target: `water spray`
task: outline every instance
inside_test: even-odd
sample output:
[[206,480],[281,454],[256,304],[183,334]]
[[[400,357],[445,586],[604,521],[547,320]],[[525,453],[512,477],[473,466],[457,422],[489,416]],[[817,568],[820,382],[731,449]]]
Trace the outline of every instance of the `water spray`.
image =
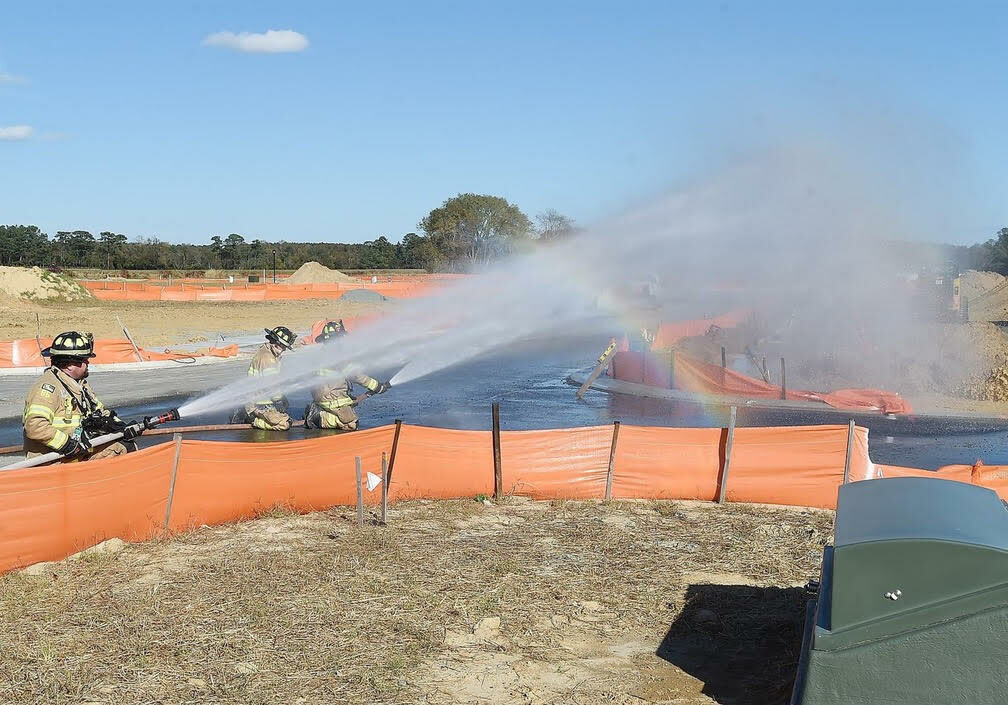
[[[88,440],[91,446],[95,448],[122,439],[128,431],[135,436],[161,425],[173,421],[179,421],[181,417],[178,409],[170,409],[165,412],[156,416],[147,416],[141,421],[135,422],[129,425],[122,431],[105,434]],[[64,456],[58,452],[54,451],[49,453],[20,461],[6,466],[0,467],[0,471],[34,467],[56,461]]]

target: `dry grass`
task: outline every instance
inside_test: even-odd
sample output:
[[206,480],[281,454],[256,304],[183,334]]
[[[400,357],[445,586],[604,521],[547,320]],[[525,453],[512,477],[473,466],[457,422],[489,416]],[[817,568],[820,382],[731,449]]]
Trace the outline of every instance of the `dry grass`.
[[[736,702],[732,689],[714,672],[698,680],[698,655],[739,645],[741,620],[764,620],[785,639],[801,626],[803,598],[798,590],[749,587],[738,583],[787,588],[815,576],[832,521],[830,512],[661,502],[533,502],[513,499],[495,508],[471,501],[402,503],[391,510],[389,527],[355,525],[353,509],[297,517],[281,510],[252,522],[195,531],[166,541],[134,545],[117,554],[63,562],[39,577],[13,573],[0,579],[0,696],[5,702],[34,703],[171,703],[656,702],[675,696],[682,702]],[[795,645],[751,646],[750,673],[732,673],[731,684],[745,683],[758,702],[778,702],[794,672]]]

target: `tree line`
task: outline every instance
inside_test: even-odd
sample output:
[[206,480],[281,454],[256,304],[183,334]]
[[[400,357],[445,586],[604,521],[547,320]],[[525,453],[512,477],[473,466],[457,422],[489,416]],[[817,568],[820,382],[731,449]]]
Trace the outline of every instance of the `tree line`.
[[102,230],[97,236],[86,230],[58,231],[52,238],[35,225],[0,225],[0,265],[37,266],[53,268],[95,268],[113,270],[152,270],[271,269],[274,265],[281,270],[294,269],[312,259],[334,269],[421,269],[429,271],[461,271],[543,243],[567,237],[578,230],[572,220],[552,209],[537,215],[534,224],[518,207],[501,197],[468,193],[449,198],[420,221],[417,232],[407,233],[396,243],[383,236],[361,243],[264,241],[236,233],[211,236],[208,244],[174,244],[151,237],[130,238],[125,234]]

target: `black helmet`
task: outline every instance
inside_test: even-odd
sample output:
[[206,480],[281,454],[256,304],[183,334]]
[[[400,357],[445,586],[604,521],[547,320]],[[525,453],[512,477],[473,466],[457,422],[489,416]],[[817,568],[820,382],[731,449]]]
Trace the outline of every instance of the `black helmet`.
[[91,333],[82,334],[75,331],[69,331],[58,334],[53,341],[52,345],[42,350],[41,353],[44,357],[61,358],[88,359],[96,357],[94,350],[94,339]]
[[279,326],[272,329],[265,329],[265,336],[267,341],[288,350],[292,349],[296,339],[295,334],[288,328],[284,326]]
[[331,342],[346,334],[347,332],[342,320],[337,321],[328,321],[323,327],[320,334],[315,339],[315,343],[324,343]]

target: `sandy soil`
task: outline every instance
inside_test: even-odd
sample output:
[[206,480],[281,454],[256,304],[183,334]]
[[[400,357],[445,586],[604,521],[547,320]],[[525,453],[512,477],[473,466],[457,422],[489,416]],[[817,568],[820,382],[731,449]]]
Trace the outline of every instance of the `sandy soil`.
[[389,526],[357,526],[352,509],[300,516],[273,511],[263,519],[219,528],[202,528],[174,539],[106,549],[0,578],[0,700],[39,703],[211,702],[216,703],[574,703],[782,704],[788,702],[799,648],[807,594],[800,586],[817,575],[823,544],[829,539],[833,513],[811,510],[679,502],[537,502],[510,497],[499,507],[469,500],[405,502],[391,508]]
[[32,268],[0,266],[0,299],[9,304],[15,303],[18,298],[29,300],[60,300],[73,301],[93,298],[90,293],[76,282],[64,276],[36,267]]
[[0,339],[31,338],[36,335],[36,313],[40,319],[43,336],[50,337],[62,331],[74,329],[93,332],[97,338],[122,338],[123,334],[116,320],[117,313],[140,346],[151,348],[185,342],[213,342],[218,334],[229,335],[260,332],[265,327],[285,325],[295,330],[303,330],[319,319],[361,316],[392,309],[395,303],[353,303],[334,300],[316,299],[312,300],[244,303],[234,302],[110,302],[90,301],[82,303],[0,303]]

